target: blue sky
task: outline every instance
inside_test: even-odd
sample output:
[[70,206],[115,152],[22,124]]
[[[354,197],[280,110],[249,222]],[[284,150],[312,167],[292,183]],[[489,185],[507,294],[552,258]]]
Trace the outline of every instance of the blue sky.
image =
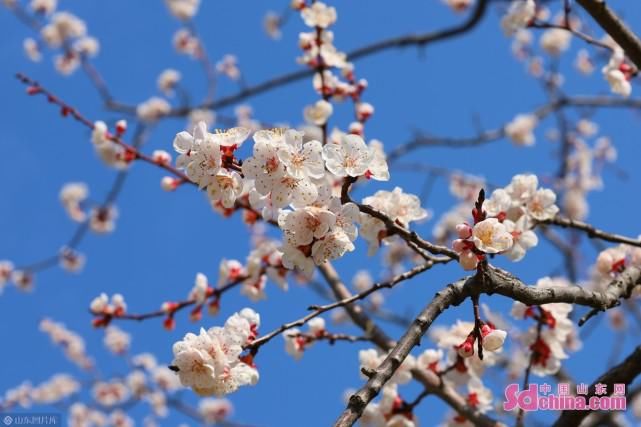
[[[247,230],[237,217],[225,221],[211,211],[203,195],[187,187],[169,195],[159,188],[160,172],[143,164],[135,164],[118,201],[120,215],[115,233],[107,236],[89,235],[80,248],[89,258],[83,273],[71,276],[55,268],[36,276],[36,292],[29,296],[8,288],[0,298],[0,342],[4,342],[0,391],[28,379],[37,384],[59,371],[81,375],[36,327],[41,317],[50,317],[81,333],[105,376],[124,371],[126,363],[108,354],[102,343],[102,331],[93,330],[87,308],[90,300],[101,292],[124,293],[131,311],[152,311],[164,300],[185,298],[199,270],[215,279],[221,257],[244,259],[249,246]],[[101,200],[116,175],[94,156],[87,129],[62,118],[45,102],[27,97],[13,75],[21,70],[42,83],[93,119],[113,120],[121,117],[105,111],[95,90],[82,73],[64,78],[53,71],[49,54],[41,64],[30,63],[22,54],[22,39],[33,34],[6,10],[0,8],[0,102],[3,155],[0,159],[0,200],[0,256],[21,265],[54,254],[75,230],[58,203],[58,190],[68,181],[86,181],[94,199]],[[412,48],[389,51],[356,62],[356,73],[370,82],[364,98],[377,109],[367,128],[367,137],[381,139],[388,149],[410,140],[414,129],[445,136],[471,136],[478,121],[487,129],[502,125],[518,113],[531,111],[547,101],[542,89],[510,54],[510,41],[502,35],[498,23],[501,7],[494,6],[473,33],[419,50]],[[195,100],[204,97],[204,79],[199,64],[173,52],[170,38],[179,25],[160,2],[60,0],[60,9],[69,9],[87,22],[90,33],[100,39],[101,51],[95,62],[117,100],[135,104],[156,93],[156,76],[168,66],[178,69]],[[282,339],[276,339],[259,353],[260,382],[231,396],[239,422],[261,426],[328,425],[344,407],[340,397],[345,389],[359,387],[357,350],[366,344],[318,344],[296,364],[284,351]],[[262,18],[268,9],[283,10],[288,1],[203,2],[196,24],[214,61],[231,52],[236,55],[249,85],[297,68],[297,35],[304,27],[295,14],[290,17],[280,41],[272,41],[262,32]],[[601,228],[631,236],[638,236],[638,158],[639,112],[612,109],[596,113],[601,135],[610,136],[619,152],[617,167],[627,173],[626,180],[607,170],[604,175],[605,189],[590,194],[590,221]],[[445,27],[461,20],[437,0],[410,0],[392,8],[390,1],[370,0],[365,7],[358,1],[338,5],[339,20],[334,29],[336,46],[347,51],[378,39]],[[504,140],[464,151],[438,148],[413,152],[411,160],[465,171],[504,186],[515,173],[534,172],[543,178],[552,176],[557,168],[557,145],[543,138],[555,121],[548,119],[537,128],[537,144],[531,148],[517,148]],[[134,336],[132,352],[152,351],[165,363],[171,360],[171,344],[189,330],[221,324],[228,315],[250,304],[261,313],[263,333],[304,314],[308,305],[323,302],[315,293],[294,285],[287,294],[269,284],[268,299],[254,305],[234,291],[224,296],[221,314],[193,325],[181,314],[175,331],[164,332],[159,321],[118,324]],[[301,123],[303,107],[317,99],[309,81],[302,81],[248,100],[258,118],[268,123]],[[404,284],[388,298],[388,307],[416,314],[438,289],[464,275],[455,265],[440,268]],[[602,321],[590,340],[566,365],[577,381],[591,382],[606,366],[613,335]],[[498,263],[530,282],[563,264],[555,251],[543,243],[518,264]],[[584,44],[573,39],[571,53],[562,58],[562,69],[568,71],[564,90],[567,94],[607,94],[609,88],[597,71],[593,77],[581,77],[570,69],[576,51]],[[392,169],[392,181],[359,189],[360,196],[401,185],[407,192],[420,193],[425,176]],[[172,136],[185,127],[181,119],[166,121],[155,129],[144,150],[171,149]],[[356,251],[335,264],[348,280],[356,270],[373,266],[360,240]],[[438,219],[452,204],[445,181],[439,180],[426,205]],[[430,397],[416,410],[424,425],[435,425],[443,419],[443,404]],[[470,320],[472,312],[468,302],[440,317],[437,324],[447,325],[457,318]],[[617,1],[629,22],[641,23],[641,4]],[[344,127],[349,123],[350,105],[338,105],[332,124]],[[498,311],[509,309],[509,302],[497,297],[483,299]],[[588,266],[595,256],[592,246],[583,243],[582,267]],[[236,84],[222,80],[217,92],[222,96],[236,92]],[[634,324],[618,359],[637,343]],[[402,392],[409,400],[419,392],[417,386],[405,386]],[[435,219],[417,227],[428,236]],[[133,411],[140,421],[147,408],[142,405]],[[402,329],[386,325],[390,335],[400,336]],[[177,416],[164,421],[169,425],[188,420]],[[233,106],[220,114],[231,115]],[[383,271],[374,266],[374,276]]]

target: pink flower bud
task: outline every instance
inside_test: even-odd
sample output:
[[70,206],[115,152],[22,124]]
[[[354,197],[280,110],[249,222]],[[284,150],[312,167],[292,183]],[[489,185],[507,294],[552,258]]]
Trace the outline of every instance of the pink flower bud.
[[455,252],[460,253],[461,253],[466,250],[467,246],[467,245],[465,241],[461,239],[457,239],[452,242],[452,247]]
[[167,165],[171,163],[171,156],[167,151],[163,150],[155,150],[152,154],[152,158],[154,162],[160,165]]
[[127,124],[126,120],[121,120],[117,121],[115,126],[116,132],[118,136],[122,135],[126,132],[127,128]]
[[169,176],[166,176],[162,178],[161,183],[161,188],[165,191],[174,191],[176,188],[178,184],[178,180],[174,178]]
[[461,223],[456,226],[456,230],[460,239],[467,239],[471,237],[472,235],[472,227],[465,223]]
[[458,355],[464,358],[470,357],[474,355],[474,339],[472,338],[468,338],[461,344],[457,347]]
[[481,328],[481,335],[484,337],[490,333],[495,329],[493,328],[487,324],[484,324]]
[[305,8],[306,7],[305,0],[292,0],[290,4],[291,7],[296,10],[300,10]]
[[357,103],[356,111],[357,117],[359,121],[366,121],[372,115],[374,111],[374,107],[371,104],[367,103],[359,103],[358,105]]
[[348,130],[350,134],[354,134],[362,136],[363,134],[363,124],[359,122],[352,122],[349,126]]
[[478,259],[475,253],[469,250],[465,250],[459,254],[459,262],[461,266],[464,270],[473,270],[477,268],[478,263]]

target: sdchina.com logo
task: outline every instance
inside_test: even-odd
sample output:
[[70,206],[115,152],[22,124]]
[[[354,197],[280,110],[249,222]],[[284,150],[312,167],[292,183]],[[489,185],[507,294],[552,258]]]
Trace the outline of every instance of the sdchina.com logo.
[[625,384],[614,384],[612,395],[608,395],[608,384],[596,384],[592,393],[588,394],[588,385],[579,383],[576,387],[576,394],[572,395],[569,391],[570,387],[569,383],[558,383],[557,388],[557,393],[552,393],[550,384],[530,384],[527,389],[521,390],[519,384],[509,384],[505,390],[505,401],[502,408],[506,411],[511,411],[517,409],[528,411],[551,410],[605,410],[622,411],[626,410]]

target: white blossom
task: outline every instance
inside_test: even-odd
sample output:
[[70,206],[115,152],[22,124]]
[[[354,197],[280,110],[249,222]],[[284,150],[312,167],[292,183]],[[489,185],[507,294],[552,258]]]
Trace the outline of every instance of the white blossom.
[[514,176],[510,184],[505,189],[515,202],[520,203],[526,202],[535,195],[538,185],[538,178],[534,175],[524,175],[520,174]]
[[504,189],[500,188],[493,191],[490,198],[485,200],[483,206],[483,210],[490,216],[497,216],[502,213],[504,214],[508,212],[512,206],[512,199],[509,193]]
[[216,68],[219,73],[224,75],[233,80],[239,80],[241,76],[240,68],[238,68],[236,56],[227,54],[216,64]]
[[42,54],[38,42],[32,38],[26,38],[23,42],[23,49],[26,55],[30,60],[34,62],[39,62],[42,58]]
[[99,41],[95,38],[90,36],[84,36],[73,43],[73,50],[82,56],[88,57],[92,57],[97,55],[100,49],[100,45]]
[[157,81],[157,85],[160,91],[167,95],[172,95],[174,90],[179,82],[181,78],[181,73],[174,69],[165,69],[158,77]]
[[336,9],[333,7],[328,7],[324,2],[316,1],[312,5],[305,8],[301,11],[301,15],[306,25],[312,27],[326,28],[335,23],[337,18]]
[[312,124],[319,126],[324,125],[332,114],[333,110],[332,104],[322,99],[313,104],[304,108],[304,117],[306,122]]
[[558,56],[569,48],[572,36],[571,32],[567,30],[559,28],[552,28],[545,31],[542,35],[540,41],[541,48],[549,54],[553,56]]
[[632,89],[628,76],[621,70],[622,65],[624,65],[624,54],[622,48],[616,48],[609,62],[602,70],[604,77],[609,84],[612,92],[627,98],[631,95]]
[[118,210],[113,206],[106,206],[91,209],[89,217],[89,225],[91,230],[96,233],[103,234],[111,232],[115,229],[115,221],[118,216]]
[[519,114],[512,121],[505,126],[506,135],[517,145],[526,146],[530,146],[534,144],[535,138],[533,131],[539,121],[536,116],[532,114]]
[[200,399],[198,406],[198,412],[206,424],[216,424],[224,422],[230,417],[233,412],[233,407],[231,402],[227,399],[210,398]]
[[512,236],[507,230],[506,226],[498,221],[496,218],[488,218],[476,224],[473,228],[473,234],[472,238],[475,245],[478,249],[486,253],[498,253],[508,250],[513,244],[513,240]]
[[241,194],[243,190],[243,182],[241,177],[237,172],[233,171],[220,170],[217,174],[210,179],[210,183],[207,187],[208,196],[212,202],[220,202],[224,208],[231,208],[235,205],[236,200]]
[[536,4],[534,0],[513,0],[507,12],[503,17],[501,21],[501,26],[506,36],[511,36],[518,30],[527,26],[535,16],[536,10]]
[[200,0],[164,0],[171,14],[177,18],[184,21],[191,19],[195,16],[198,11]]
[[282,20],[280,15],[272,11],[268,11],[265,15],[263,19],[263,27],[267,35],[272,39],[277,40],[281,38],[282,34],[281,30]]
[[32,0],[30,3],[30,7],[34,12],[43,14],[45,15],[49,15],[55,11],[57,4],[57,0]]
[[551,219],[558,213],[559,209],[555,204],[556,200],[556,195],[551,189],[539,189],[534,194],[530,200],[526,204],[528,214],[537,220],[542,221]]
[[198,394],[202,396],[213,395],[221,396],[236,391],[240,386],[253,385],[258,381],[258,373],[254,367],[248,365],[240,359],[242,348],[253,337],[258,324],[251,324],[248,318],[257,321],[257,317],[253,311],[247,309],[230,317],[223,327],[215,327],[208,330],[201,329],[199,335],[189,333],[180,341],[173,345],[174,360],[172,363],[178,370],[179,379],[184,386],[190,387]]
[[367,171],[374,156],[373,152],[369,149],[361,137],[357,135],[349,134],[344,134],[341,139],[340,144],[328,143],[323,148],[323,157],[326,163],[327,169],[335,175],[341,177],[349,176],[356,177],[363,175]]
[[113,353],[119,355],[125,354],[129,349],[131,341],[131,336],[116,326],[111,325],[106,328],[105,334],[104,341],[105,346]]
[[513,261],[520,261],[525,255],[526,251],[538,245],[538,238],[536,234],[527,227],[527,217],[522,216],[516,223],[507,219],[503,223],[506,227],[507,231],[512,235],[513,243],[512,247],[504,253],[507,257]]
[[146,101],[137,105],[136,112],[139,119],[145,122],[154,122],[166,115],[170,112],[171,108],[170,104],[166,100],[162,98],[156,97],[151,97]]
[[303,134],[292,129],[285,134],[284,143],[278,146],[278,158],[287,169],[288,174],[295,178],[300,179],[310,178],[319,179],[323,177],[325,172],[322,155],[322,144],[318,141],[313,140],[303,143]]
[[65,210],[71,219],[77,222],[83,222],[86,218],[86,213],[82,206],[82,204],[87,198],[89,194],[89,189],[85,183],[77,182],[73,182],[64,185],[60,192],[59,198]]
[[125,383],[117,379],[114,379],[109,381],[96,381],[92,388],[92,394],[97,403],[106,407],[114,406],[125,401],[129,397],[130,393],[128,388]]

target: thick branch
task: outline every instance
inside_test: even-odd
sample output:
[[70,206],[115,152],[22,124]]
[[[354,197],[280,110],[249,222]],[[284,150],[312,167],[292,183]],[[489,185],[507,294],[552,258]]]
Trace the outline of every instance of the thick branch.
[[635,267],[629,267],[608,285],[604,291],[592,291],[579,286],[555,286],[544,288],[528,286],[511,274],[497,268],[491,267],[488,271],[489,280],[481,286],[481,292],[489,294],[499,294],[521,302],[527,305],[539,305],[559,302],[582,305],[603,311],[619,305],[621,298],[628,298],[635,287],[641,284],[641,270]]
[[[385,384],[402,363],[435,319],[445,310],[451,306],[460,304],[468,297],[472,279],[458,281],[437,293],[435,297],[413,322],[405,334],[394,347],[383,362],[372,375],[366,385],[361,388],[358,392],[351,396],[347,407],[335,423],[335,427],[351,426],[356,422],[369,402],[375,398]],[[436,378],[432,378],[426,373],[416,369],[412,371],[415,379],[418,375],[427,380],[426,389],[438,395],[455,409],[479,426],[493,426],[498,425],[495,421],[461,402],[459,396],[443,384]]]
[[[470,278],[462,279],[439,292],[418,316],[404,335],[396,344],[388,356],[372,374],[367,384],[351,397],[347,407],[334,426],[351,426],[361,415],[366,405],[376,396],[416,345],[418,345],[422,337],[437,317],[447,308],[461,304],[468,297],[477,293],[500,294],[528,305],[539,305],[556,302],[574,303],[604,310],[618,305],[620,298],[629,296],[633,288],[641,283],[641,269],[629,268],[610,284],[604,292],[590,291],[578,286],[557,286],[546,288],[529,287],[517,278],[502,270],[490,266],[484,272],[485,276],[482,281],[480,274]],[[479,425],[493,425],[487,419],[488,424],[483,424],[483,415],[479,413],[479,419],[473,420]]]
[[594,19],[623,49],[627,55],[638,68],[641,68],[641,41],[612,10],[606,4],[605,0],[576,0]]

